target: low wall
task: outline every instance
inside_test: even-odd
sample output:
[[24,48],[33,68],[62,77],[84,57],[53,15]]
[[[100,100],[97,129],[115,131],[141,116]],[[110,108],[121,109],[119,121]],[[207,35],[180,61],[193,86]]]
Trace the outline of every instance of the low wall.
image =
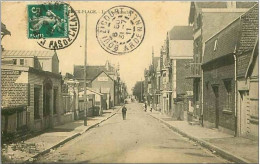
[[72,112],[68,113],[66,113],[60,116],[62,117],[60,117],[61,121],[60,119],[61,124],[63,124],[74,121],[74,113]]

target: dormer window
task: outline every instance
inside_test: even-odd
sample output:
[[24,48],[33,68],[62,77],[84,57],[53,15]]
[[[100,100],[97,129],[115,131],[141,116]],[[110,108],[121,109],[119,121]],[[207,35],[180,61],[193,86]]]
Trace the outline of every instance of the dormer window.
[[13,64],[16,65],[17,65],[17,59],[13,59]]
[[20,65],[24,65],[24,59],[20,59]]
[[218,44],[218,40],[216,38],[214,45],[214,51],[218,50],[217,49]]

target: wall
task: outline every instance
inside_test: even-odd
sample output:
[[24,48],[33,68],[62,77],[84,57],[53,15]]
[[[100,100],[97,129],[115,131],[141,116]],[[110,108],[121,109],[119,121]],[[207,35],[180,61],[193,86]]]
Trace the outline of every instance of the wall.
[[[259,91],[259,65],[258,61],[259,61],[258,55],[257,58],[255,60],[254,67],[251,75],[249,80],[250,82],[249,88],[249,92],[250,106],[249,104],[250,114],[249,112],[250,117],[251,117],[249,121],[250,122],[249,129],[248,127],[249,132],[247,135],[251,138],[258,139],[259,125]],[[258,53],[258,52],[259,51],[255,52]]]
[[[57,98],[57,113],[58,119],[52,121],[57,121],[52,123],[57,125],[60,121],[59,117],[63,112],[63,110],[61,108],[62,104],[61,103],[62,98],[61,91],[61,78],[48,76],[46,75],[34,73],[29,73],[30,95],[30,104],[28,107],[30,114],[30,125],[31,129],[38,130],[42,130],[46,127],[43,124],[43,81],[48,77],[52,81],[53,85],[52,90],[52,95],[53,93],[53,89],[56,88],[58,89],[57,92],[58,93]],[[34,117],[34,88],[40,88],[39,112],[40,118],[41,119],[35,120]],[[51,105],[51,111],[53,110],[52,107],[52,102]],[[51,98],[52,100],[54,99],[52,98]]]
[[192,84],[192,80],[190,79],[186,79],[187,75],[188,77],[190,73],[190,67],[189,63],[190,63],[194,60],[192,59],[180,59],[176,60],[176,69],[177,67],[176,76],[177,95],[180,94],[186,94],[186,91],[192,91],[193,89]]
[[193,55],[193,40],[170,40],[169,47],[169,56],[172,57],[192,57]]
[[42,70],[52,72],[52,58],[45,58],[41,57],[41,58],[38,57],[39,62],[42,68]]
[[[1,103],[2,107],[16,106],[23,105],[28,105],[28,81],[28,75],[23,73],[23,72],[17,70],[13,70],[1,69],[1,99],[2,99]],[[20,77],[24,78],[20,80],[19,79]],[[23,84],[23,79],[26,82],[24,83]]]
[[202,15],[203,20],[202,25],[202,35],[203,51],[204,49],[204,42],[214,35],[215,34],[224,28],[229,24],[232,22],[242,14],[245,12],[236,12],[232,11],[234,12],[203,12]]
[[115,96],[113,95],[115,94],[114,91],[114,81],[110,78],[103,72],[97,77],[97,78],[92,81],[92,87],[93,89],[97,89],[99,90],[101,88],[110,88],[110,93],[112,104],[113,107],[115,102],[114,100]]
[[[216,109],[215,99],[215,95],[213,90],[212,85],[218,85],[219,95],[219,128],[226,132],[231,133],[235,130],[235,119],[234,115],[235,107],[234,109],[235,104],[234,99],[235,90],[234,75],[234,61],[225,59],[223,59],[224,61],[215,62],[210,64],[205,68],[204,69],[204,79],[203,83],[204,87],[204,97],[203,95],[204,103],[203,105],[204,109],[204,125],[207,127],[213,127],[215,126],[216,114],[215,107]],[[225,103],[227,99],[227,93],[226,88],[223,80],[231,78],[231,102],[233,102],[229,105],[231,105],[230,112],[226,112],[224,109],[226,104]],[[206,123],[208,122],[209,124]]]

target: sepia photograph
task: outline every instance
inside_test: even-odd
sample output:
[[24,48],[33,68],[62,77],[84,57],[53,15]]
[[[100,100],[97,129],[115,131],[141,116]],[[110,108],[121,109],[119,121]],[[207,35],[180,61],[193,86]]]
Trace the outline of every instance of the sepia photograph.
[[121,0],[113,1],[79,1],[38,1],[1,1],[1,163],[259,163],[259,1],[125,1]]

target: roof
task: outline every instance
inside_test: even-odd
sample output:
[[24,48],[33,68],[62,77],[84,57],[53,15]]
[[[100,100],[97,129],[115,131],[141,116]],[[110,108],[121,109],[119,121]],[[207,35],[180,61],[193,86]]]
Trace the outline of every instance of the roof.
[[[231,25],[230,25],[219,33],[218,33],[215,35],[209,40],[205,42],[205,47],[203,60],[203,64],[204,64],[212,60],[219,58],[228,54],[234,53],[236,48],[239,37],[240,31],[239,25],[239,21],[236,21],[236,22]],[[214,51],[215,46],[216,48]]]
[[169,35],[169,39],[172,40],[193,40],[193,27],[191,26],[175,26],[170,30]]
[[101,71],[101,72],[97,74],[93,79],[92,77],[92,81],[94,80],[99,76],[101,76],[99,75],[103,73],[106,74],[113,82],[113,78],[112,80],[111,76],[108,75],[105,71]]
[[[205,43],[205,47],[203,61],[204,64],[208,62],[232,53],[237,53],[237,76],[241,76],[244,77],[246,73],[247,68],[249,64],[250,58],[252,53],[249,53],[255,49],[256,41],[258,38],[258,30],[259,26],[258,17],[258,3],[248,10],[248,11],[232,22],[227,26],[209,39]],[[214,45],[217,40],[217,50],[214,51]]]
[[[103,71],[107,73],[105,74],[108,74],[108,71],[105,66],[86,66],[86,76],[87,80],[91,80],[97,76]],[[75,78],[78,79],[84,79],[84,66],[80,65],[74,65],[74,73],[73,73]]]
[[2,52],[2,56],[5,57],[32,57],[36,56],[41,58],[42,57],[52,57],[57,53],[53,51],[36,51],[20,50],[5,50],[3,51]]
[[[103,94],[98,92],[97,90],[90,88],[87,87],[87,95],[96,94],[102,96]],[[79,92],[79,97],[82,97],[84,94],[84,90]]]
[[[190,9],[189,18],[189,22],[191,25],[194,21],[194,15],[196,10],[199,9],[205,8],[209,9],[220,8],[227,8],[228,6],[227,7],[227,2],[223,1],[224,2],[191,2]],[[243,1],[245,2],[236,2],[236,8],[250,8],[254,6],[257,2],[249,2]]]
[[62,75],[60,74],[55,73],[47,71],[41,70],[31,67],[27,66],[11,65],[1,65],[1,70],[16,70],[28,72],[35,73],[39,75],[48,76],[54,77],[57,78],[62,78]]
[[247,70],[246,71],[245,77],[249,77],[251,74],[253,70],[253,68],[256,62],[258,62],[257,59],[257,58],[259,54],[259,38],[258,35],[255,43],[254,49],[251,56],[248,66]]

